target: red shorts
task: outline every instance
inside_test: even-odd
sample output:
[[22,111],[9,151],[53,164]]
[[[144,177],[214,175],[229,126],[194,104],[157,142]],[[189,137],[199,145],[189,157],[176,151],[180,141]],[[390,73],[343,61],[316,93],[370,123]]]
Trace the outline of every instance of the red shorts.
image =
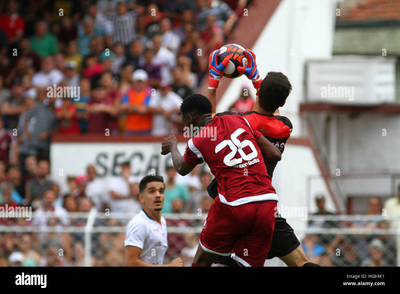
[[263,266],[269,252],[271,245],[275,222],[275,216],[277,201],[265,201],[253,202],[237,206],[231,206],[221,203],[217,196],[211,207],[202,231],[200,235],[200,244],[204,251],[223,256],[230,256],[237,261],[246,266]]

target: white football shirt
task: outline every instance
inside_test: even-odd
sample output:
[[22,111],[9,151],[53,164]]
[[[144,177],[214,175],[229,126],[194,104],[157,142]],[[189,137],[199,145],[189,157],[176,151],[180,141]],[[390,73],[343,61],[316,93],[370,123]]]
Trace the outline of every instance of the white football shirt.
[[143,249],[139,257],[140,260],[146,262],[153,264],[163,264],[164,256],[168,248],[167,235],[167,228],[165,219],[161,216],[161,224],[155,221],[148,216],[144,210],[142,210],[127,224],[126,237],[124,244],[126,246],[133,246]]

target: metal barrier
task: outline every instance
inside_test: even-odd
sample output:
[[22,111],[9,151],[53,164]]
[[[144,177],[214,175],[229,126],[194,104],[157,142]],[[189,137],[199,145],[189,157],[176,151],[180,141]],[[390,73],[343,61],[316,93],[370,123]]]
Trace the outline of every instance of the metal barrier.
[[[55,221],[56,217],[53,213],[45,215],[46,225],[38,225],[38,220],[34,218],[29,222],[19,218],[16,224],[14,218],[11,223],[0,225],[0,260],[7,260],[10,254],[18,251],[24,254],[23,266],[124,266],[124,243],[126,226],[133,216],[129,214],[110,214],[100,213],[92,210],[88,213],[68,213],[68,225],[63,225]],[[302,246],[311,261],[327,266],[371,266],[375,265],[390,266],[400,266],[400,229],[389,229],[389,221],[400,221],[399,217],[387,217],[379,215],[308,215],[306,229],[296,229],[295,221],[292,222],[296,235],[301,237]],[[165,257],[165,264],[177,257],[181,257],[186,265],[190,265],[197,248],[199,232],[201,232],[206,214],[164,214],[168,228],[168,239],[169,247]],[[292,224],[289,217],[287,223]]]

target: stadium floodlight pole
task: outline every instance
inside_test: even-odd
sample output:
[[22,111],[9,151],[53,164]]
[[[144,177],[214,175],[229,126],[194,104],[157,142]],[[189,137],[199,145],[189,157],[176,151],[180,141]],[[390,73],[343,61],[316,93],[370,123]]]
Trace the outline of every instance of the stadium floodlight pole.
[[85,266],[90,266],[91,264],[91,253],[92,249],[91,242],[91,235],[97,212],[95,207],[94,207],[90,210],[89,214],[85,228],[84,233],[84,249],[85,247],[84,254],[84,262]]

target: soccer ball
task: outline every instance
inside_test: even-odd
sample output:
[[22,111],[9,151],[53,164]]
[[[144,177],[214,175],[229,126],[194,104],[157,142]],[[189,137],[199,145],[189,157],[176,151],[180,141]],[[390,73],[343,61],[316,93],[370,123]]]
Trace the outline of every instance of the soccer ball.
[[244,50],[245,50],[242,46],[235,44],[229,44],[222,46],[220,49],[219,55],[217,57],[217,63],[219,64],[228,56],[230,56],[230,60],[224,71],[224,76],[231,79],[240,77],[242,74],[237,71],[237,66],[242,66],[246,67],[248,65],[248,61],[245,55],[244,54]]

